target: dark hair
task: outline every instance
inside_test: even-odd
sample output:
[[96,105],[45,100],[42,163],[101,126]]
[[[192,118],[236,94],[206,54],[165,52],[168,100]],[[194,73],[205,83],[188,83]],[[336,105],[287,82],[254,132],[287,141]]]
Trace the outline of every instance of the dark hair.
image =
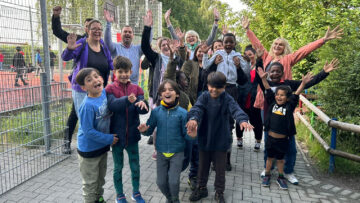
[[21,47],[19,46],[17,46],[16,49],[17,51],[21,51]]
[[127,58],[122,56],[116,56],[113,60],[113,61],[114,70],[117,70],[122,69],[126,71],[131,70],[132,66],[132,65],[131,61]]
[[276,86],[275,94],[280,90],[282,90],[286,92],[286,97],[289,98],[291,96],[292,92],[291,88],[287,85],[281,85],[277,87]]
[[99,20],[95,19],[94,19],[90,21],[88,25],[88,29],[90,29],[91,25],[94,23],[99,23],[101,26],[102,24]]
[[244,51],[244,52],[249,51],[250,51],[254,54],[256,54],[256,50],[253,48],[251,44],[249,45],[247,45]]
[[94,71],[98,74],[100,75],[99,71],[97,69],[88,67],[86,68],[84,68],[79,71],[76,76],[76,84],[77,82],[80,86],[84,86],[85,84],[85,78],[88,76]]
[[272,70],[270,69],[274,66],[279,66],[282,72],[284,72],[284,68],[282,64],[279,62],[275,62],[271,64],[268,70]]
[[84,22],[84,23],[89,22],[93,20],[93,18],[86,18]]
[[223,43],[223,41],[219,39],[215,41],[214,40],[211,46],[211,50],[214,51],[214,46],[216,42]]
[[232,33],[226,33],[223,37],[223,42],[226,36],[227,37],[233,37],[235,42],[236,42],[236,36]]
[[209,85],[216,88],[224,88],[226,84],[226,77],[223,73],[219,72],[212,72],[208,75],[207,79],[208,85]]
[[195,48],[193,60],[194,61],[198,62],[199,60],[197,57],[197,53],[199,50],[199,49],[205,44],[201,43]]
[[180,90],[177,84],[177,83],[172,80],[164,80],[163,83],[161,83],[158,89],[158,93],[161,97],[161,95],[165,90],[165,84],[168,84],[166,83],[171,84],[169,85],[173,88],[177,95],[180,95]]

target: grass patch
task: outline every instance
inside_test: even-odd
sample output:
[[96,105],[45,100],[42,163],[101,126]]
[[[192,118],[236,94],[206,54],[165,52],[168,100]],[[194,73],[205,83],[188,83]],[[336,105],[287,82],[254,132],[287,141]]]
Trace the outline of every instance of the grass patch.
[[[315,138],[311,139],[310,136],[310,132],[304,124],[300,121],[296,122],[297,135],[297,139],[302,142],[305,143],[308,150],[308,154],[312,160],[316,165],[322,172],[327,172],[329,167],[329,158],[330,156],[318,142]],[[339,131],[337,138],[337,149],[343,151],[350,153],[360,155],[359,146],[359,136],[348,132]],[[335,172],[341,174],[349,174],[360,175],[360,163],[343,158],[335,156]],[[319,121],[315,121],[313,126],[315,130],[319,133],[329,146],[330,144],[331,133],[329,127]]]

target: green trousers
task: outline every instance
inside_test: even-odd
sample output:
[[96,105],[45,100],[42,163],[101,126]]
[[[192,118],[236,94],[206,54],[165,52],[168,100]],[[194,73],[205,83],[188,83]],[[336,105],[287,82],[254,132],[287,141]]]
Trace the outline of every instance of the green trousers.
[[138,192],[139,192],[140,171],[139,156],[139,152],[138,143],[134,143],[136,144],[129,145],[124,148],[125,147],[119,146],[113,146],[112,150],[114,165],[114,172],[113,176],[114,184],[117,194],[123,194],[123,193],[122,170],[124,165],[124,149],[126,150],[128,155],[130,168],[131,170],[131,177],[133,189],[133,193]]

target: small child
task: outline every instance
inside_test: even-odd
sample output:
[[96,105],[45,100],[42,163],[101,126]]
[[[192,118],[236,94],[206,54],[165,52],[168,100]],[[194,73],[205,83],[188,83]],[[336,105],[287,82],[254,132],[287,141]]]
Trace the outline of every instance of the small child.
[[187,113],[186,110],[178,106],[180,91],[176,83],[171,80],[165,80],[160,86],[158,92],[160,95],[161,101],[161,105],[152,110],[149,118],[146,124],[140,124],[138,128],[140,132],[144,133],[148,136],[152,134],[155,128],[157,127],[156,144],[155,142],[157,153],[157,178],[156,182],[160,190],[166,198],[168,202],[175,203],[179,203],[179,195],[180,175],[183,164],[185,143],[185,139],[192,139],[187,135],[185,126]]
[[234,99],[225,91],[226,83],[226,78],[224,74],[220,72],[211,72],[208,77],[208,90],[202,94],[188,114],[188,121],[187,126],[189,135],[196,136],[197,128],[199,123],[198,139],[199,149],[199,161],[198,186],[188,199],[191,201],[197,201],[208,196],[207,184],[211,160],[215,165],[215,170],[216,174],[215,179],[215,199],[221,203],[225,202],[223,195],[225,188],[225,171],[227,151],[230,147],[232,142],[231,129],[229,123],[229,119],[234,118],[241,129],[246,129],[248,130],[254,128],[248,122],[248,117],[242,110]]
[[87,92],[87,95],[80,106],[79,111],[80,126],[78,132],[78,150],[80,166],[80,173],[82,178],[84,202],[103,202],[103,198],[102,196],[104,192],[103,186],[105,183],[105,178],[107,167],[107,151],[109,151],[111,145],[117,144],[118,139],[115,134],[110,134],[110,112],[108,108],[108,101],[106,93],[103,87],[103,79],[95,68],[84,68],[76,75],[76,82],[80,85],[81,89]]
[[267,157],[265,173],[265,177],[263,178],[262,185],[266,187],[270,186],[270,180],[271,176],[270,173],[272,165],[274,159],[277,159],[277,166],[279,174],[277,182],[281,189],[288,189],[284,175],[284,158],[289,146],[289,136],[295,136],[296,130],[293,114],[299,100],[299,95],[304,89],[306,84],[312,80],[312,76],[309,72],[305,77],[304,75],[300,85],[293,95],[289,86],[282,85],[277,87],[274,94],[266,78],[267,74],[262,71],[258,72],[258,73],[265,88],[264,94],[266,101],[269,105],[267,116],[265,118],[265,131],[268,131],[268,137],[265,143],[265,148],[267,152]]
[[138,143],[141,138],[140,133],[137,128],[140,123],[139,114],[146,114],[148,111],[148,106],[144,98],[144,93],[140,86],[130,83],[130,77],[132,73],[132,63],[128,58],[120,56],[116,56],[113,61],[115,79],[114,83],[107,85],[106,92],[113,95],[123,101],[123,103],[117,107],[120,111],[114,113],[111,119],[110,132],[118,135],[119,140],[117,144],[112,147],[112,151],[114,164],[114,171],[113,175],[114,183],[117,195],[116,201],[119,203],[126,203],[126,197],[123,191],[122,178],[122,172],[124,157],[124,150],[127,151],[129,158],[129,163],[131,171],[131,177],[133,189],[132,200],[133,200],[139,203],[145,202],[139,191],[140,172],[139,155],[139,150]]

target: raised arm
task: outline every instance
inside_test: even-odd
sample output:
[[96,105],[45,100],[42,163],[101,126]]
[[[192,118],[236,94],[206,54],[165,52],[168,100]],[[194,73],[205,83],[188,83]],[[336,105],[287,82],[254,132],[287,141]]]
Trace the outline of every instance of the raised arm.
[[110,12],[104,9],[104,17],[107,23],[106,22],[106,27],[104,37],[105,44],[106,44],[110,51],[112,56],[115,56],[116,54],[116,52],[115,43],[112,42],[111,31],[111,22],[112,24],[114,20],[114,16],[111,15]]
[[212,43],[216,36],[216,34],[218,27],[218,23],[220,16],[220,15],[217,9],[215,7],[213,11],[214,15],[214,23],[212,27],[211,31],[207,39],[207,45],[210,46],[212,45]]
[[171,23],[170,18],[171,12],[171,8],[168,10],[167,10],[164,16],[167,26],[168,29],[172,38],[172,39],[176,39],[179,40],[179,39],[175,32],[174,28]]
[[253,47],[256,48],[260,49],[264,51],[264,54],[262,56],[263,61],[268,55],[268,53],[267,51],[261,43],[259,39],[256,36],[250,29],[249,27],[250,23],[249,19],[245,16],[244,16],[241,23],[244,30],[245,28],[246,32],[246,33]]
[[216,51],[210,59],[209,58],[208,54],[207,54],[210,48],[211,47],[207,45],[203,45],[202,50],[203,48],[203,54],[204,52],[202,62],[203,68],[204,70],[209,68],[215,61],[217,55],[219,55],[218,51],[217,53]]
[[152,50],[149,40],[151,31],[151,26],[153,22],[152,17],[152,12],[149,10],[146,15],[146,16],[143,17],[144,23],[144,28],[142,36],[141,44],[141,48],[143,52],[146,57],[151,63],[153,66],[154,68],[158,55],[158,54]]
[[69,34],[67,38],[68,44],[67,48],[63,51],[62,55],[62,59],[65,61],[68,61],[72,59],[77,58],[80,53],[80,51],[82,44],[84,40],[82,40],[76,41],[76,34],[72,33],[70,34]]

